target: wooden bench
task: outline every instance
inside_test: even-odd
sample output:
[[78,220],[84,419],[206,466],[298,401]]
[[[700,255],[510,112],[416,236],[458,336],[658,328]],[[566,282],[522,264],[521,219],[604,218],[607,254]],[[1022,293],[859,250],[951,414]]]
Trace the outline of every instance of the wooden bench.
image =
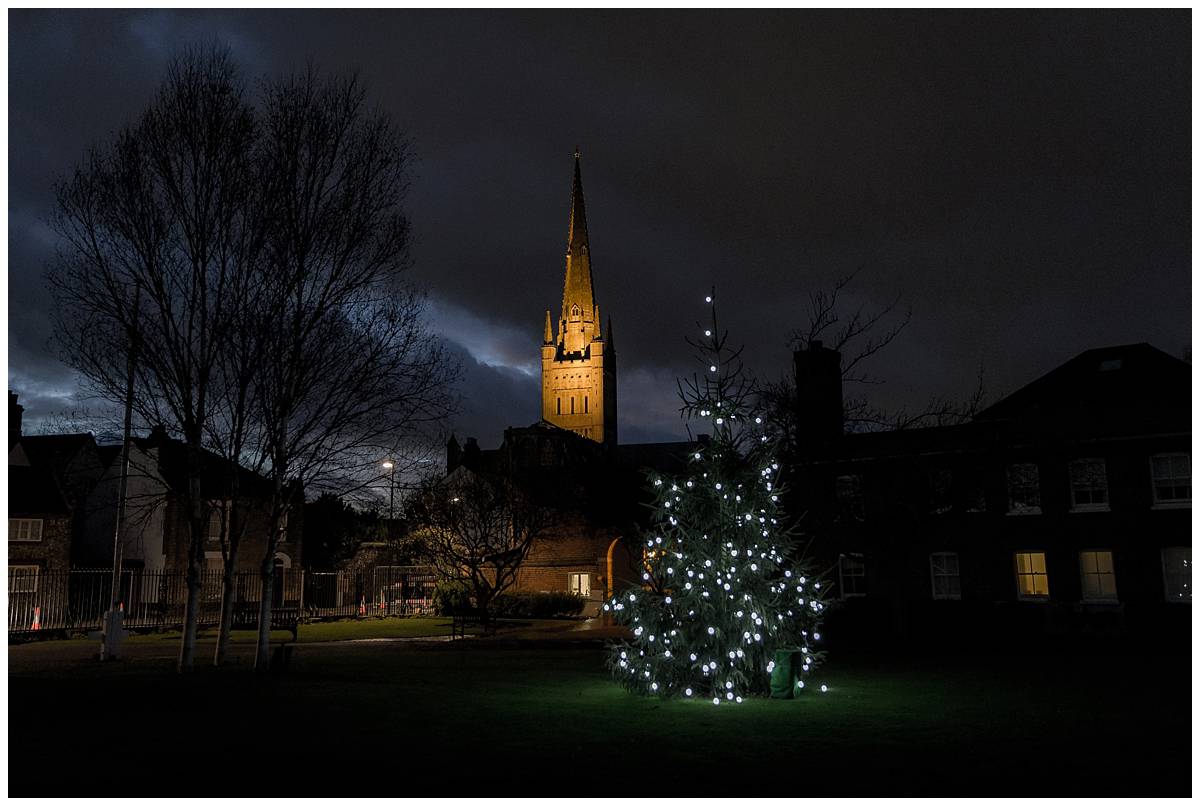
[[[270,629],[287,631],[291,633],[293,642],[298,641],[298,627],[301,616],[300,608],[295,606],[281,606],[271,608],[271,620]],[[240,602],[235,605],[234,616],[234,629],[258,629],[259,604],[255,602]]]
[[495,626],[493,620],[487,618],[485,614],[477,610],[455,613],[452,622],[452,640],[459,638],[465,638],[467,634],[467,628],[471,626],[480,626],[484,634],[494,631]]

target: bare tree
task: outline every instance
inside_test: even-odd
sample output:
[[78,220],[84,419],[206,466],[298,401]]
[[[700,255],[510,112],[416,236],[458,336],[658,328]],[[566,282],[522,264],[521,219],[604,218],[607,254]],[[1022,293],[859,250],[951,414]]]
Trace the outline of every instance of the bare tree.
[[[889,347],[911,322],[912,307],[901,308],[901,297],[897,296],[881,306],[873,308],[863,304],[847,307],[846,302],[847,291],[860,274],[861,268],[835,281],[831,288],[816,290],[810,294],[806,326],[792,332],[788,345],[793,351],[821,346],[841,353],[841,381],[843,385],[843,423],[847,431],[898,430],[935,425],[948,425],[968,421],[982,407],[985,397],[982,366],[978,375],[976,388],[967,399],[957,400],[942,396],[933,396],[920,408],[885,409],[872,401],[868,395],[847,390],[882,384],[881,380],[869,372],[870,361]],[[788,446],[798,447],[795,376],[785,376],[777,381],[762,383],[759,396],[768,421]]]
[[535,541],[556,523],[555,511],[540,504],[510,477],[487,477],[461,467],[448,478],[429,480],[420,491],[415,504],[413,541],[416,552],[437,571],[440,578],[465,583],[476,606],[486,621],[491,603],[516,582],[519,569],[527,557]]
[[181,437],[187,446],[187,485],[182,494],[189,528],[188,591],[179,661],[181,672],[193,666],[207,508],[201,488],[205,433],[213,411],[212,388],[230,318],[236,314],[232,278],[247,269],[247,214],[255,180],[251,155],[256,133],[254,114],[243,98],[243,83],[227,51],[213,48],[188,51],[170,63],[164,84],[138,121],[121,132],[111,146],[95,149],[58,191],[58,210],[53,224],[65,245],[49,275],[57,303],[56,337],[66,362],[79,372],[92,393],[115,404],[123,402],[127,359],[136,346],[133,410],[142,424],[160,424]]
[[275,553],[281,529],[300,489],[338,491],[377,476],[380,460],[391,459],[403,473],[409,460],[405,447],[427,426],[441,421],[449,410],[449,387],[458,370],[425,324],[424,297],[404,281],[408,262],[409,226],[401,206],[407,187],[408,147],[386,116],[367,109],[364,90],[355,78],[326,78],[312,69],[265,85],[263,101],[263,175],[269,222],[266,255],[258,285],[263,294],[255,319],[264,354],[270,356],[255,377],[259,460],[273,485],[272,524],[261,566],[262,586],[256,668],[267,669]]

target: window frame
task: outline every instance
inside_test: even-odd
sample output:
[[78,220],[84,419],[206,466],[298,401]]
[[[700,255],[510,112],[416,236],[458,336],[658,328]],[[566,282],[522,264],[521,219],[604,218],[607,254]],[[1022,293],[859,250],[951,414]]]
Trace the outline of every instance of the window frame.
[[[1069,512],[1103,512],[1110,511],[1110,501],[1106,459],[1102,457],[1079,457],[1068,462],[1068,476],[1070,507]],[[1100,462],[1103,483],[1104,503],[1079,503],[1076,499],[1077,489],[1087,489],[1093,491],[1100,488],[1091,487],[1085,488],[1077,485],[1073,469],[1088,462]]]
[[[44,536],[44,518],[19,518],[9,517],[9,543],[39,543],[43,542]],[[23,539],[19,537],[15,538],[12,536],[14,523],[17,527],[19,535],[22,524],[29,524],[29,532],[32,536],[33,530],[33,524],[37,524],[37,538],[32,537]]]
[[[961,584],[961,561],[958,552],[948,551],[931,552],[929,556],[931,584],[931,595],[933,600],[942,601],[957,601],[962,599]],[[935,557],[954,557],[955,571],[952,578],[958,581],[958,593],[939,593],[937,589],[937,578],[951,578],[951,575],[945,573],[937,574],[934,564]]]
[[[1116,582],[1115,563],[1115,553],[1110,549],[1082,549],[1078,552],[1081,578],[1081,601],[1090,604],[1112,604],[1119,603],[1119,593]],[[1084,557],[1088,554],[1108,554],[1110,566],[1112,570],[1106,573],[1112,578],[1113,596],[1088,596],[1087,576],[1101,576],[1106,572],[1089,572],[1084,566]]]
[[[586,598],[590,597],[591,591],[591,572],[568,572],[568,592],[578,595],[582,598]],[[574,583],[576,579],[586,580],[587,584],[586,591],[582,589],[582,586],[576,587]]]
[[[839,554],[838,565],[839,595],[841,599],[860,598],[867,596],[866,585],[866,564],[865,555],[861,552],[847,552]],[[856,573],[847,574],[845,560],[854,558],[858,564]],[[861,580],[862,591],[858,583],[854,584],[855,590],[848,593],[845,582],[848,576],[854,579]]]
[[[1037,461],[1031,462],[1012,462],[1007,464],[1005,468],[1006,498],[1006,514],[1014,516],[1033,515],[1038,515],[1042,514],[1040,467]],[[1024,506],[1020,509],[1015,508],[1014,497],[1013,470],[1019,467],[1034,467],[1034,475],[1033,490],[1036,496],[1037,504],[1033,506]]]
[[[1160,548],[1160,554],[1163,577],[1163,586],[1164,601],[1172,604],[1191,605],[1190,575],[1191,571],[1191,546],[1170,546]],[[1188,580],[1184,585],[1188,592],[1187,598],[1170,598],[1170,587],[1171,577],[1168,573],[1168,567],[1167,563],[1168,553],[1187,552],[1187,558],[1184,563]]]
[[[1168,451],[1153,454],[1149,457],[1152,500],[1152,509],[1191,508],[1191,490],[1190,453],[1182,451]],[[1168,459],[1182,457],[1188,461],[1188,489],[1189,493],[1187,498],[1176,498],[1160,499],[1158,495],[1158,478],[1155,474],[1155,459]],[[1177,480],[1182,477],[1170,476],[1171,481]]]
[[[1050,600],[1049,585],[1049,564],[1046,550],[1036,549],[1025,549],[1013,551],[1013,560],[1014,580],[1016,584],[1017,597],[1018,601],[1041,602],[1046,602]],[[1031,576],[1035,578],[1039,575],[1045,577],[1046,594],[1026,594],[1022,592],[1021,576]],[[1021,573],[1018,559],[1019,555],[1041,555],[1044,571],[1040,574],[1035,571],[1025,574]]]
[[[220,545],[222,531],[227,531],[228,524],[231,516],[232,504],[231,499],[213,499],[208,502],[209,506],[209,514],[206,528],[205,543],[210,544]],[[216,517],[217,531],[213,533],[214,517]]]
[[[37,594],[40,584],[40,573],[41,569],[39,565],[25,563],[23,564],[10,564],[8,567],[9,571],[8,594],[10,597],[14,595]],[[26,571],[31,570],[33,571],[32,575],[26,575],[20,578],[24,580],[32,578],[33,582],[32,589],[13,590],[12,586],[14,570]]]

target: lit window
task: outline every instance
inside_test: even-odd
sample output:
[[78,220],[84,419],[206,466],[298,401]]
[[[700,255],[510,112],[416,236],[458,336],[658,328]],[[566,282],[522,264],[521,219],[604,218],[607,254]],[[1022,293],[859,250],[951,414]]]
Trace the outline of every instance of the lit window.
[[1155,504],[1178,504],[1190,502],[1190,456],[1184,452],[1177,454],[1162,454],[1151,457],[1152,478]]
[[934,599],[951,599],[956,600],[961,598],[961,591],[958,554],[951,552],[938,552],[930,555],[932,586],[932,595]]
[[1007,471],[1008,489],[1008,513],[1013,514],[1036,514],[1041,513],[1038,466],[1033,463],[1023,463],[1009,466]]
[[1167,601],[1191,603],[1191,552],[1190,547],[1173,547],[1162,549],[1162,555],[1165,597]]
[[861,520],[865,513],[864,499],[862,487],[862,477],[858,475],[846,475],[837,477],[836,482],[836,498],[844,512],[857,519]]
[[43,523],[42,519],[25,519],[9,518],[9,542],[40,542],[42,538],[42,529]]
[[568,590],[572,593],[585,597],[590,595],[590,573],[570,573],[568,576]]
[[1019,552],[1015,554],[1018,593],[1018,599],[1048,599],[1048,577],[1046,567],[1045,552]]
[[1082,582],[1082,597],[1084,601],[1117,601],[1117,595],[1112,551],[1082,551],[1080,555]]
[[10,565],[8,591],[10,596],[17,594],[36,593],[38,589],[39,566],[33,565]]
[[839,572],[842,598],[858,597],[866,595],[865,557],[857,552],[850,554],[842,554],[839,559]]
[[1089,458],[1072,461],[1069,465],[1069,472],[1071,488],[1071,507],[1073,511],[1108,510],[1108,505],[1106,467],[1105,460],[1101,458]]

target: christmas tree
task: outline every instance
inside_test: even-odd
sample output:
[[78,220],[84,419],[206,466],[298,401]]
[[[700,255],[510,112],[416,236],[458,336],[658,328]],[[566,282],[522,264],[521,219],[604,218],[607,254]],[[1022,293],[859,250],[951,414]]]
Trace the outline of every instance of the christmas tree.
[[718,705],[770,692],[788,665],[787,695],[802,690],[820,661],[820,619],[824,608],[821,582],[799,558],[798,540],[785,523],[780,469],[772,441],[756,408],[753,382],[746,376],[737,350],[727,349],[727,334],[719,332],[714,296],[709,295],[711,325],[702,326],[703,336],[687,341],[698,350],[704,371],[678,383],[684,417],[708,429],[710,440],[698,444],[682,477],[651,474],[654,515],[642,541],[643,586],[617,594],[603,606],[618,622],[632,629],[633,639],[612,644],[608,662],[615,678],[625,687],[643,694],[705,698]]

